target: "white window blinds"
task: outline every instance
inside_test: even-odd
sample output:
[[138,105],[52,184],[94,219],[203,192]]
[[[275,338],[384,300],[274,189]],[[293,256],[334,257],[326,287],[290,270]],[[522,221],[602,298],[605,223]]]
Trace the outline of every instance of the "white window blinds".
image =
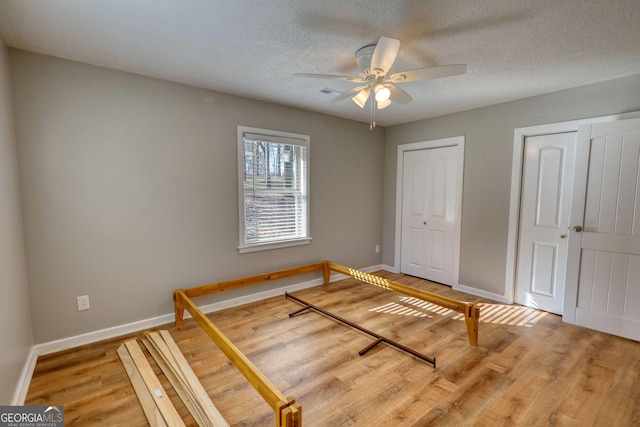
[[309,138],[305,136],[258,129],[238,127],[238,160],[239,172],[240,236],[239,248],[242,252],[309,243],[309,233],[309,209],[308,178]]

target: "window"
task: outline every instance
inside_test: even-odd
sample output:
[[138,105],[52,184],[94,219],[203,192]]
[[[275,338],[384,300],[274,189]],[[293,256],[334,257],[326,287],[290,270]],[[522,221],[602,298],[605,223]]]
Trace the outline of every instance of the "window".
[[239,252],[246,252],[305,244],[310,243],[309,226],[309,136],[238,126]]

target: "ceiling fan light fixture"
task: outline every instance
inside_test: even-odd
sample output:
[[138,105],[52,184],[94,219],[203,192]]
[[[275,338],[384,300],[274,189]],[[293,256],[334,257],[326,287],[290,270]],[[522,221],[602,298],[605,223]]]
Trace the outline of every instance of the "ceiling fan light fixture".
[[376,102],[378,110],[379,109],[383,109],[389,106],[392,102],[390,99],[386,99],[385,101]]
[[352,98],[353,102],[357,104],[360,108],[364,108],[365,104],[369,97],[369,92],[368,88],[360,91],[355,95]]
[[374,89],[375,93],[375,98],[377,102],[381,103],[386,101],[389,100],[390,96],[391,93],[389,88],[380,83],[378,83],[375,87]]

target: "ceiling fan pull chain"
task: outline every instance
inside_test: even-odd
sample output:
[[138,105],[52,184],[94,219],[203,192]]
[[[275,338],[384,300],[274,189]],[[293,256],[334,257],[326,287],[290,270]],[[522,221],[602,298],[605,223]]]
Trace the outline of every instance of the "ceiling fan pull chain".
[[376,127],[375,116],[376,105],[377,101],[376,101],[375,97],[372,96],[371,99],[372,100],[371,105],[371,119],[370,130],[371,130]]
[[374,129],[373,128],[373,126],[374,116],[373,118],[374,113],[373,104],[375,101],[372,97],[370,97],[371,101],[370,106],[370,130]]

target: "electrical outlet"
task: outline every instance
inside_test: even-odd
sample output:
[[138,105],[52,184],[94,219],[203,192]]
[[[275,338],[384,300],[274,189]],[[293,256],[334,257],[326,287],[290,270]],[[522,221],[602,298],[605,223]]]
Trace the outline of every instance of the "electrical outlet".
[[85,296],[78,296],[77,299],[77,310],[80,311],[86,310],[90,309],[89,296],[87,295],[83,295]]
[[379,253],[380,251],[380,245],[376,245],[375,248],[375,253]]

